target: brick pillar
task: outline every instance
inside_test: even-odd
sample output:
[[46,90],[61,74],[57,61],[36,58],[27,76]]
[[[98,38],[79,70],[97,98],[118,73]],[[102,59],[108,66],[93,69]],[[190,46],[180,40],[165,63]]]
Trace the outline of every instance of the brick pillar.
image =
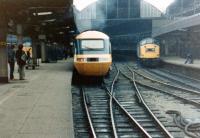
[[6,38],[7,36],[7,18],[5,14],[5,5],[4,3],[0,1],[0,10],[1,8],[0,13],[0,83],[8,83],[8,72],[7,55]]

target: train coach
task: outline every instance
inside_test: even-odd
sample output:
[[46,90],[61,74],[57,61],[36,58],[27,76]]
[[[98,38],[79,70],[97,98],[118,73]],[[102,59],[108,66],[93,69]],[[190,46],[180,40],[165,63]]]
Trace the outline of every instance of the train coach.
[[142,40],[138,43],[137,48],[137,56],[139,60],[142,65],[154,67],[160,64],[160,47],[158,43],[155,39],[151,38],[146,38]]
[[109,36],[101,32],[97,31],[86,31],[77,35],[75,43],[74,63],[74,65],[76,70],[80,75],[87,76],[104,76],[108,74],[110,67],[112,63],[111,46]]

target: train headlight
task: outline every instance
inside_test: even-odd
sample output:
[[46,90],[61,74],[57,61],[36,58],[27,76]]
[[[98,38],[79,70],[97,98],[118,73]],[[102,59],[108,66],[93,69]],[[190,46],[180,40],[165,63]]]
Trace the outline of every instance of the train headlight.
[[83,62],[87,59],[83,58],[77,58],[76,61],[79,62]]
[[102,62],[108,62],[112,59],[108,58],[99,58],[99,61]]

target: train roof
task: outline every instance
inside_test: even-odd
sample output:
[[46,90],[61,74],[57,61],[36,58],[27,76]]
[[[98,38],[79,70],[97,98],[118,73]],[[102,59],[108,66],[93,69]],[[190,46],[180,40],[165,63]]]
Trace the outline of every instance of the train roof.
[[150,37],[146,38],[145,38],[140,41],[146,41],[151,40],[155,41],[155,39]]
[[101,32],[97,31],[87,31],[83,32],[76,36],[76,39],[109,39],[109,36]]
[[154,44],[159,43],[153,38],[149,38],[151,37],[143,39],[137,44],[142,45],[152,43],[156,43]]

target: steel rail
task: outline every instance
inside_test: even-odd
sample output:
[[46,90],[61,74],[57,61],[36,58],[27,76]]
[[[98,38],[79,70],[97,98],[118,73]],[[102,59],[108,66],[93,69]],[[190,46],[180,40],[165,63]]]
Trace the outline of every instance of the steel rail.
[[137,94],[136,94],[140,100],[140,101],[151,116],[154,120],[155,122],[164,133],[165,136],[169,138],[173,138],[173,137],[169,132],[157,118],[145,102],[140,92],[136,83],[135,76],[134,72],[130,72],[132,73],[132,78],[129,77],[121,71],[120,71],[125,77],[131,80],[134,84],[136,91]]
[[[114,102],[116,103],[125,114],[132,122],[133,123],[139,128],[139,130],[143,132],[144,136],[144,138],[153,138],[149,135],[151,134],[147,134],[149,133],[136,121],[138,120],[135,120],[132,116],[120,103],[115,97],[112,97]],[[106,86],[105,90],[106,89],[108,95],[112,96],[110,91]]]
[[113,91],[114,89],[114,85],[117,80],[119,75],[119,71],[117,71],[116,76],[114,78],[112,82],[111,88],[110,92],[111,90],[111,95],[109,95],[110,97],[110,104],[109,102],[110,109],[110,113],[111,121],[112,125],[113,135],[115,138],[118,138],[117,132],[116,129],[115,125],[116,127],[113,113],[113,99],[114,95]]
[[133,69],[131,69],[127,64],[128,69],[131,71],[132,71],[141,76],[154,82],[156,82],[160,84],[166,85],[167,86],[172,87],[176,89],[187,91],[195,94],[200,95],[200,92],[198,91],[185,88],[170,84],[160,81],[153,79],[140,73]]
[[176,98],[184,101],[193,105],[197,106],[199,108],[200,107],[200,103],[197,102],[193,100],[190,100],[180,96],[166,91],[155,87],[144,84],[138,81],[135,82],[138,83],[138,84],[143,86],[146,87],[159,91],[163,93],[165,93],[172,96]]
[[[172,78],[168,76],[165,76],[168,74],[165,74],[165,75],[161,73],[161,74],[154,71],[148,70],[144,71],[146,72],[152,75],[152,74],[157,76],[169,79],[171,82],[176,82],[180,84],[181,84],[181,87],[183,85],[185,89],[187,87],[192,90],[199,91],[200,93],[200,88],[196,87],[197,86],[193,86],[189,84],[187,83],[189,82],[183,82],[183,81],[175,79],[176,78]],[[189,78],[182,77],[182,80],[184,79],[188,79]],[[172,75],[177,75],[175,73]],[[162,72],[167,73],[165,72],[161,70]],[[193,81],[191,78],[190,81]],[[169,74],[171,73],[166,72]]]
[[[185,78],[193,81],[200,82],[200,80],[195,78],[190,77],[182,74],[176,73],[171,72],[165,69],[159,69],[160,71],[169,73],[170,74],[175,75],[179,77]],[[149,70],[148,69],[148,71],[149,71]]]
[[[176,98],[177,99],[179,99],[191,104],[199,108],[200,107],[200,103],[196,102],[197,101],[190,100],[185,98],[172,93],[166,91],[152,86],[150,86],[139,81],[135,80],[135,82],[142,86],[146,87],[159,91],[163,93],[165,93]],[[133,81],[132,78],[131,78],[125,74],[123,73],[122,73],[124,76],[132,81]]]
[[88,122],[89,120],[90,129],[92,133],[92,138],[97,138],[94,128],[91,117],[89,111],[86,100],[86,97],[84,89],[81,87],[82,95],[83,97],[84,105],[87,116]]
[[132,116],[119,102],[115,97],[114,94],[114,86],[119,76],[119,74],[120,70],[116,67],[117,71],[117,73],[114,78],[112,82],[112,84],[110,90],[106,87],[105,88],[107,92],[107,93],[121,109],[125,114],[132,122],[134,124],[138,127],[140,131],[142,131],[144,138],[152,138],[148,132],[136,121],[138,120],[135,120]]

